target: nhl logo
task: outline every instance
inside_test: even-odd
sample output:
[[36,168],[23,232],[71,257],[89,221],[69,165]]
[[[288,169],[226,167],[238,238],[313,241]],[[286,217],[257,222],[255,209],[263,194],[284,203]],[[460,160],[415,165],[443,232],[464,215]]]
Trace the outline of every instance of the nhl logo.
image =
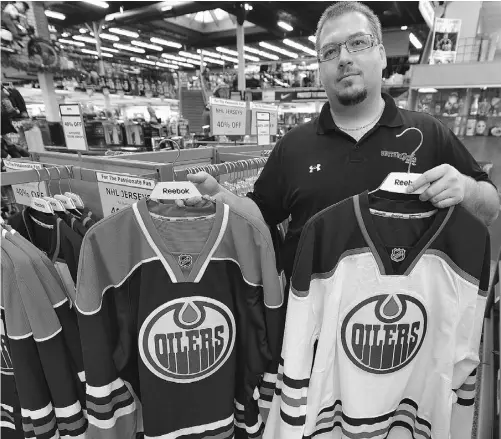
[[427,313],[423,304],[414,297],[404,294],[382,294],[367,299],[355,306],[345,317],[342,324],[340,337],[345,352],[349,359],[359,368],[367,372],[378,374],[384,374],[394,372],[408,365],[415,357],[419,351],[425,338],[427,327]]
[[235,341],[235,320],[229,308],[222,303],[206,297],[196,296],[172,300],[153,311],[142,324],[139,335],[139,350],[142,361],[151,372],[163,380],[179,383],[188,383],[201,380],[211,375],[223,366],[232,353]]
[[406,256],[406,250],[402,248],[394,248],[392,250],[390,258],[395,262],[400,262],[404,260]]
[[192,262],[193,260],[191,255],[187,254],[181,254],[178,258],[178,262],[180,267],[183,268],[189,268],[192,266]]

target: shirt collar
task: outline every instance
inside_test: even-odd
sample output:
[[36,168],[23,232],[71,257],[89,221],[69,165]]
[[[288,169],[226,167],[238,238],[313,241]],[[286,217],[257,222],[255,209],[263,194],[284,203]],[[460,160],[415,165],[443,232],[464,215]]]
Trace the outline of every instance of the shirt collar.
[[[389,95],[385,93],[381,93],[385,103],[385,107],[382,115],[378,123],[381,126],[396,127],[404,125],[399,109],[396,105],[394,99]],[[317,134],[326,134],[331,131],[335,131],[339,129],[334,122],[330,110],[330,105],[327,101],[323,106],[319,117],[317,121]]]

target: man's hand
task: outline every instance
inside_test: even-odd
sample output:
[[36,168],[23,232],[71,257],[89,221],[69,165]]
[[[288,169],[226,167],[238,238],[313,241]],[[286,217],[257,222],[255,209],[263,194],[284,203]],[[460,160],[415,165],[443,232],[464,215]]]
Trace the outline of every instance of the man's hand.
[[430,201],[436,208],[445,208],[462,203],[465,197],[467,182],[467,178],[451,165],[447,164],[442,164],[423,173],[412,185],[407,187],[407,192],[410,193],[429,183],[430,185],[419,197],[421,201]]
[[189,181],[193,182],[203,197],[197,197],[181,200],[174,200],[179,207],[191,206],[198,207],[202,207],[213,200],[222,199],[224,195],[224,189],[219,184],[213,176],[205,172],[199,172],[195,174],[188,174],[187,177]]

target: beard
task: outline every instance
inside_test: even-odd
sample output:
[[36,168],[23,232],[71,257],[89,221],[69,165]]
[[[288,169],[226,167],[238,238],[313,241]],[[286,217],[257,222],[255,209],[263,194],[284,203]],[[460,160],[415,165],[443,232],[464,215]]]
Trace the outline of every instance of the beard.
[[335,93],[339,103],[344,106],[351,106],[356,105],[364,101],[367,97],[368,93],[367,88],[363,87],[364,88],[353,90],[345,90]]

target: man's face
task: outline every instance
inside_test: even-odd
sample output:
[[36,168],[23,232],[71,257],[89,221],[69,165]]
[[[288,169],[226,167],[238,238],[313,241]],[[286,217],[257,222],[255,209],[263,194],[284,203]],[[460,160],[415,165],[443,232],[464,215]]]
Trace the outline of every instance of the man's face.
[[[329,97],[334,98],[342,105],[354,105],[366,99],[368,93],[375,92],[380,93],[382,71],[386,66],[386,56],[384,47],[380,44],[363,51],[349,53],[344,45],[341,49],[340,56],[334,59],[319,63],[320,79]],[[319,37],[320,43],[320,48],[330,43],[341,43],[353,36],[361,34],[373,34],[368,20],[363,14],[356,12],[351,12],[326,22]]]

